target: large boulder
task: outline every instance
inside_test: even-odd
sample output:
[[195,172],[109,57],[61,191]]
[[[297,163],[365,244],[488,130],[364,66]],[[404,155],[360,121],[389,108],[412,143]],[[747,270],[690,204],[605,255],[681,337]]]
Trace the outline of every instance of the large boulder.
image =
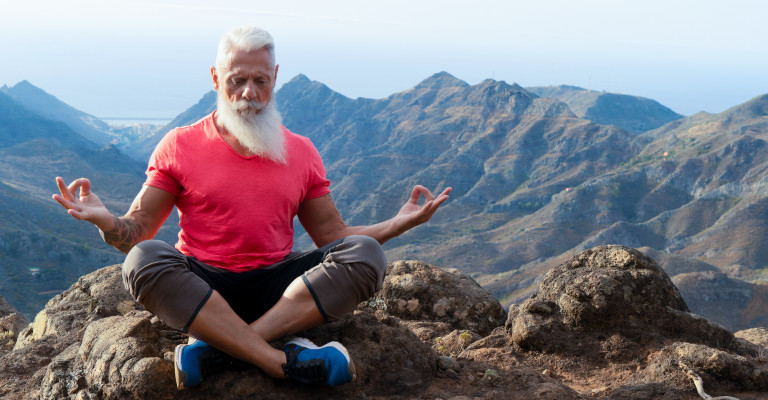
[[111,316],[124,314],[143,308],[133,301],[123,287],[120,273],[121,265],[113,265],[96,271],[81,278],[67,290],[51,299],[31,324],[21,331],[12,351],[0,357],[0,397],[12,399],[21,398],[39,398],[39,391],[47,366],[53,362],[59,362],[61,355],[70,355],[74,346],[79,346],[86,328],[92,321]]
[[[725,328],[690,312],[677,289],[663,270],[651,259],[635,249],[614,245],[598,247],[582,252],[549,271],[541,283],[539,291],[520,305],[511,305],[505,329],[512,341],[522,349],[579,358],[583,362],[602,365],[606,362],[634,363],[649,357],[653,360],[636,376],[628,380],[644,387],[643,391],[653,398],[668,390],[683,391],[692,388],[691,380],[681,369],[678,363],[683,362],[717,383],[715,389],[764,390],[768,371],[760,359],[761,347],[735,336]],[[614,394],[620,399],[623,389]]]
[[68,290],[53,298],[22,333],[15,349],[0,358],[0,397],[12,399],[181,399],[304,398],[344,398],[366,396],[396,396],[423,391],[430,386],[437,371],[437,353],[397,319],[383,312],[364,307],[338,321],[300,333],[319,344],[337,339],[346,346],[356,365],[358,379],[354,383],[335,388],[313,387],[272,379],[255,367],[240,368],[224,371],[193,389],[178,392],[175,386],[173,368],[173,348],[187,340],[185,336],[167,326],[129,297],[122,285],[119,266],[111,266],[84,276]]
[[134,301],[123,287],[121,275],[121,265],[113,265],[96,271],[80,278],[72,287],[49,300],[44,309],[37,314],[32,324],[22,331],[13,350],[20,350],[47,336],[52,336],[69,345],[80,338],[85,328],[91,321],[109,316],[124,314],[135,309],[144,309]]
[[482,336],[489,334],[493,329],[504,324],[507,316],[499,301],[468,276],[455,269],[443,269],[418,261],[394,261],[388,267],[383,287],[374,300],[374,305],[383,309],[389,314],[405,320],[416,321],[426,320],[448,324],[448,331],[457,330],[470,330]]
[[249,398],[341,398],[355,397],[359,392],[374,395],[401,395],[423,390],[430,385],[437,368],[436,354],[410,331],[400,326],[399,321],[383,313],[375,314],[371,311],[358,311],[339,321],[304,332],[303,335],[318,343],[338,340],[344,343],[356,365],[358,378],[354,383],[335,388],[306,386],[272,379],[256,368],[233,364],[233,368],[206,379],[199,387],[180,392],[176,390],[172,363],[174,347],[187,339],[163,324],[148,311],[130,313],[125,316],[114,316],[92,322],[87,328],[81,343],[73,345],[58,356],[47,366],[40,393],[40,399],[80,398],[93,399],[207,399],[214,398],[222,400]]
[[668,337],[733,349],[743,346],[729,331],[721,326],[690,313],[678,290],[667,275],[653,260],[637,250],[622,246],[601,246],[580,253],[549,271],[541,282],[539,291],[521,304],[511,306],[506,327],[514,342],[523,348],[562,352],[592,350],[602,346],[607,337],[618,335],[614,340],[627,344],[646,345],[650,343],[662,344]]

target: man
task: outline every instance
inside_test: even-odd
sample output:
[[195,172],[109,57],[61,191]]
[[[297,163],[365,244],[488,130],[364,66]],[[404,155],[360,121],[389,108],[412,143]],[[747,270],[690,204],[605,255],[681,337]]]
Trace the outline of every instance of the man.
[[[393,219],[370,226],[349,226],[344,223],[331,198],[322,160],[308,139],[286,130],[274,105],[273,94],[278,69],[271,35],[258,27],[246,26],[232,29],[220,41],[215,67],[210,68],[214,87],[218,94],[218,110],[191,126],[174,129],[162,139],[149,161],[146,182],[124,217],[113,216],[90,189],[90,182],[83,177],[66,186],[62,178],[56,178],[60,193],[53,196],[74,218],[91,222],[99,228],[105,241],[128,255],[123,265],[123,281],[133,297],[170,326],[198,339],[177,347],[174,358],[178,388],[196,386],[209,372],[209,364],[221,364],[224,353],[257,366],[272,377],[335,385],[355,380],[354,365],[344,347],[335,341],[320,347],[303,338],[292,339],[281,351],[272,347],[269,342],[342,317],[380,288],[387,265],[380,244],[428,220],[449,195],[450,187],[435,198],[425,187],[415,186],[410,198]],[[176,247],[152,239],[175,205],[179,210],[181,232]],[[292,253],[293,217],[297,217],[319,249],[304,253]],[[422,206],[417,203],[422,194],[427,200]]]

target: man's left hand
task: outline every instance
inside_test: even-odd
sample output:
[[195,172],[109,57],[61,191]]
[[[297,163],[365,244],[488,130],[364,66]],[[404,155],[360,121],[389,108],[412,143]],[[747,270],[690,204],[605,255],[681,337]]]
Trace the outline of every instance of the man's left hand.
[[[428,189],[420,185],[416,185],[413,189],[410,198],[402,207],[392,221],[396,227],[398,235],[412,228],[428,221],[437,210],[441,204],[447,200],[452,189],[448,186],[436,199]],[[421,207],[418,203],[422,193],[426,201]]]

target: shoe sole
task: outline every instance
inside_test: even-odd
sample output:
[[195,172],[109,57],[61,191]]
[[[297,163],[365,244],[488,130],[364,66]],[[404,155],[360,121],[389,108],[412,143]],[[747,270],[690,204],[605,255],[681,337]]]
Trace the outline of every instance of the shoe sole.
[[325,347],[331,347],[335,348],[341,352],[344,356],[348,364],[348,372],[352,377],[350,383],[356,381],[356,369],[354,363],[351,359],[347,350],[341,343],[334,341],[328,343],[323,346],[318,346],[316,345],[308,339],[300,337],[296,337],[285,344],[294,344],[310,349],[319,349]]
[[182,349],[188,345],[181,344],[176,346],[174,354],[175,358],[174,359],[174,365],[175,375],[177,390],[184,390],[184,383],[186,380],[186,373],[178,367],[178,363],[180,359]]

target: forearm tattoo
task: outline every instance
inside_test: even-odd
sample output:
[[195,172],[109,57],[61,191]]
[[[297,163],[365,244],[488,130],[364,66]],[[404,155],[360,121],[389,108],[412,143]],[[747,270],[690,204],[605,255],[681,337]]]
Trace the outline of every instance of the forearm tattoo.
[[108,232],[100,231],[102,237],[106,243],[113,246],[123,253],[127,254],[134,245],[140,241],[143,234],[143,230],[141,226],[131,219],[127,218],[119,218],[115,216],[114,219],[114,228]]

